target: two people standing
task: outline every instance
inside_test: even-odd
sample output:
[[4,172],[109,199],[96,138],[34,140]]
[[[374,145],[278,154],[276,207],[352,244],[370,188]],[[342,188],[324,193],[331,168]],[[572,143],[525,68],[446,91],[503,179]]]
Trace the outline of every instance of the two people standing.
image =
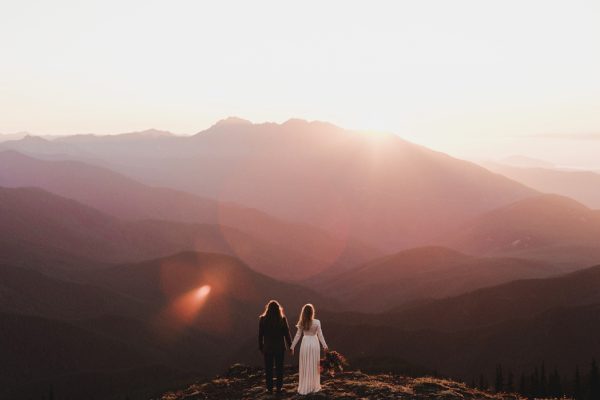
[[327,352],[328,348],[322,332],[320,321],[314,318],[315,312],[314,306],[307,304],[303,307],[297,325],[297,332],[292,342],[287,320],[279,303],[272,299],[266,306],[264,311],[259,320],[259,348],[264,356],[265,365],[266,385],[269,392],[273,392],[273,369],[275,365],[276,381],[276,389],[278,393],[282,393],[283,381],[283,363],[286,346],[292,355],[297,344],[302,338],[299,354],[299,374],[298,393],[304,395],[321,390],[319,365],[320,361],[320,343]]

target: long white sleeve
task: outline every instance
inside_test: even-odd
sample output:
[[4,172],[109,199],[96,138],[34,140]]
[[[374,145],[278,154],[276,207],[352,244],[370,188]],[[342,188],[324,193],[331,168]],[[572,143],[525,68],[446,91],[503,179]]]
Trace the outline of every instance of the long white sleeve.
[[327,349],[328,347],[325,341],[322,331],[320,321],[317,327],[317,333],[316,333],[320,342],[324,349]]
[[293,350],[294,350],[296,345],[300,339],[303,331],[301,327],[298,327],[297,332],[292,342],[290,349]]

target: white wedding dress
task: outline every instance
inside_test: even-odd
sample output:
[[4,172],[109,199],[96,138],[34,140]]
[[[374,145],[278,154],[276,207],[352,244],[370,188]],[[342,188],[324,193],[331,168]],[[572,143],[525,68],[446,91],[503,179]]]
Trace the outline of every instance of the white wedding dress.
[[299,378],[298,393],[302,395],[317,392],[321,389],[320,380],[320,350],[319,341],[325,350],[328,348],[322,333],[320,321],[315,318],[312,322],[310,329],[304,330],[299,326],[291,346],[292,351],[302,336],[302,339],[299,355]]

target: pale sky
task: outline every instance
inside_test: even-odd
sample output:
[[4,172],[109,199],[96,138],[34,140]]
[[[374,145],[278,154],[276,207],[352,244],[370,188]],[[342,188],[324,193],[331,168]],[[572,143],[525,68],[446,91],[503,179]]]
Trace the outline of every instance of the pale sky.
[[0,0],[0,133],[27,131],[38,134],[115,133],[154,128],[189,134],[205,129],[217,120],[233,114],[256,122],[271,121],[282,122],[292,117],[328,121],[347,128],[390,131],[408,139],[451,154],[474,158],[498,157],[515,153],[526,154],[561,163],[600,167],[600,81],[600,1],[445,1],[226,1]]

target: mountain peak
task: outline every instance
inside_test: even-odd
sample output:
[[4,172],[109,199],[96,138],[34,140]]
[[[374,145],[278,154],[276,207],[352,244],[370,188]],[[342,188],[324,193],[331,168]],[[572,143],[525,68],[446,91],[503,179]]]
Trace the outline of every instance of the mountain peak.
[[25,136],[32,135],[28,132],[22,131],[21,132],[11,133],[0,133],[0,142],[2,142],[14,140],[19,140],[25,137]]
[[44,143],[48,142],[48,140],[43,138],[42,137],[29,134],[27,134],[21,139],[20,140],[21,142],[30,143]]
[[224,119],[219,120],[215,125],[212,126],[217,127],[226,126],[247,125],[252,125],[252,122],[248,120],[233,116],[231,116]]
[[283,126],[297,125],[302,126],[310,124],[309,123],[309,121],[299,118],[290,118],[281,125],[285,125]]
[[308,127],[320,129],[341,130],[341,128],[331,123],[323,121],[316,120],[310,121],[304,119],[298,118],[291,118],[281,124],[282,127],[302,129]]

